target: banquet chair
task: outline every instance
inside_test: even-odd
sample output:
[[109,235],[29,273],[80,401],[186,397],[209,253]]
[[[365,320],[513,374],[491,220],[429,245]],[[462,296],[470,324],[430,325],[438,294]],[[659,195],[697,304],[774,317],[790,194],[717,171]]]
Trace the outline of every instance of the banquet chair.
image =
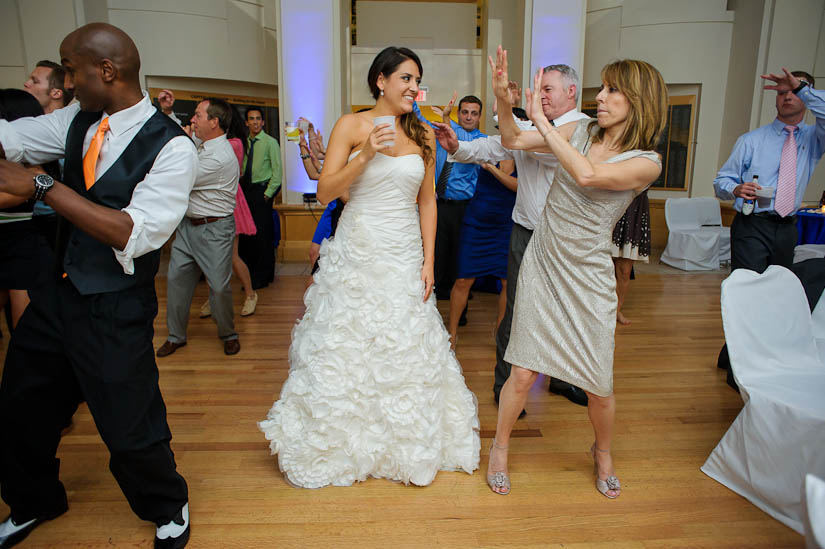
[[665,217],[669,233],[666,247],[661,256],[661,262],[683,270],[709,270],[718,269],[721,261],[730,261],[730,227],[722,227],[720,205],[716,199],[711,197],[667,199],[665,206]]
[[811,549],[816,549],[825,547],[825,480],[810,473],[806,475],[805,482],[803,487],[805,504],[804,511],[804,524],[806,544],[806,548]]
[[813,333],[820,355],[823,364],[825,367],[825,290],[819,299],[811,315],[812,317]]
[[810,309],[802,285],[792,272],[780,266],[770,266],[762,275],[746,269],[737,269],[722,284],[721,299],[723,323],[734,377],[744,402],[744,407],[701,468],[704,473],[749,500],[759,508],[798,532],[803,532],[802,517],[803,505],[801,488],[806,468],[804,452],[809,452],[811,440],[822,441],[820,434],[825,431],[825,372],[815,343]]
[[814,258],[821,258],[825,257],[825,245],[821,244],[803,244],[795,246],[794,251],[793,263],[797,263]]
[[821,433],[819,437],[813,439],[802,449],[806,473],[802,483],[801,489],[803,504],[803,522],[807,548],[821,548],[825,546],[825,451],[822,451],[825,446],[825,433]]

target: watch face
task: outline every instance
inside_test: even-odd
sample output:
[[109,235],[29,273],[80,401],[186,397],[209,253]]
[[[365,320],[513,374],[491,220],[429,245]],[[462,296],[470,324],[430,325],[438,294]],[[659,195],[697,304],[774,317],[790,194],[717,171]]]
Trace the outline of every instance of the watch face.
[[46,174],[39,174],[34,177],[35,181],[39,185],[44,186],[48,186],[48,187],[52,186],[54,182],[52,177]]

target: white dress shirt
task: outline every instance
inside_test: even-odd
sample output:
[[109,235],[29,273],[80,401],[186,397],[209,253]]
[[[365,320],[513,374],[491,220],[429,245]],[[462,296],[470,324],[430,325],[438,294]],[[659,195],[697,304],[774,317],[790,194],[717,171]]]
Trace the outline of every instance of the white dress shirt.
[[[148,174],[135,188],[129,205],[122,210],[132,218],[133,228],[124,250],[112,249],[125,274],[134,275],[133,259],[160,248],[170,237],[185,213],[198,168],[197,152],[191,140],[185,136],[178,136],[169,141],[159,152]],[[70,125],[80,109],[79,103],[73,104],[43,116],[23,118],[10,122],[0,120],[0,140],[8,160],[38,165],[64,157],[66,139]],[[118,159],[143,126],[157,111],[144,91],[142,100],[130,107],[111,115],[104,113],[102,118],[109,117],[109,129],[104,136],[96,167],[96,180],[100,178]],[[83,145],[83,155],[87,151],[99,125],[98,121],[87,130]]]
[[237,157],[224,134],[204,142],[198,148],[198,169],[194,187],[190,195],[186,216],[191,218],[220,217],[232,215],[235,209],[237,188],[239,177],[239,166]]
[[[514,160],[516,165],[518,184],[516,200],[512,215],[514,222],[531,231],[537,226],[559,163],[554,155],[547,153],[535,153],[518,150],[510,150],[501,145],[501,136],[490,136],[470,141],[459,141],[459,146],[456,152],[448,155],[447,161],[467,163],[489,163],[494,164],[503,160]],[[574,109],[555,119],[553,123],[557,126],[589,117]],[[531,124],[518,121],[519,127],[524,131],[532,128]]]

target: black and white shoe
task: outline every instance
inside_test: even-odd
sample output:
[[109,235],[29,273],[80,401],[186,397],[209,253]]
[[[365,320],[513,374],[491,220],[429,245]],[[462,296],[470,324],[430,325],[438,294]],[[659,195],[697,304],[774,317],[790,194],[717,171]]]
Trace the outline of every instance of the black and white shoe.
[[173,520],[166,524],[158,526],[154,542],[155,549],[163,548],[178,549],[185,547],[189,539],[190,531],[188,502],[178,512],[176,516]]
[[3,549],[15,546],[27,537],[29,533],[47,519],[40,519],[36,518],[18,525],[10,515],[4,522],[0,523],[0,549]]

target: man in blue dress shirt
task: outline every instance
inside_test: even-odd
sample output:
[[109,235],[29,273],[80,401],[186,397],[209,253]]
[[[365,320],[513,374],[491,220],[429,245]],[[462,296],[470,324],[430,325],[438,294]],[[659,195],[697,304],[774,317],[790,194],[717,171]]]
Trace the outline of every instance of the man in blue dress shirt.
[[[456,278],[458,249],[462,219],[468,202],[474,196],[480,165],[446,162],[446,152],[438,144],[437,149],[436,187],[438,210],[434,268],[435,290],[438,299],[449,299],[452,286]],[[478,129],[482,106],[481,100],[471,95],[463,97],[459,102],[458,124],[451,121],[451,126],[456,133],[459,141],[468,141],[487,136]]]
[[[776,90],[777,117],[772,123],[747,133],[739,138],[731,154],[714,181],[716,196],[724,200],[735,199],[734,207],[737,212],[731,227],[731,269],[745,268],[761,273],[770,265],[775,264],[790,268],[793,262],[793,251],[797,242],[796,213],[800,205],[811,176],[825,149],[825,92],[814,89],[814,77],[803,71],[789,72],[783,68],[781,75],[764,75],[763,78],[774,83],[764,88]],[[752,215],[743,215],[742,208],[744,200],[755,200],[757,189],[771,187],[776,189],[769,205],[763,207],[756,203]],[[728,382],[734,387],[726,345],[719,356],[718,366],[729,371]],[[814,125],[804,124],[803,119],[808,108],[817,119]],[[753,181],[754,176],[758,176],[758,183]]]

